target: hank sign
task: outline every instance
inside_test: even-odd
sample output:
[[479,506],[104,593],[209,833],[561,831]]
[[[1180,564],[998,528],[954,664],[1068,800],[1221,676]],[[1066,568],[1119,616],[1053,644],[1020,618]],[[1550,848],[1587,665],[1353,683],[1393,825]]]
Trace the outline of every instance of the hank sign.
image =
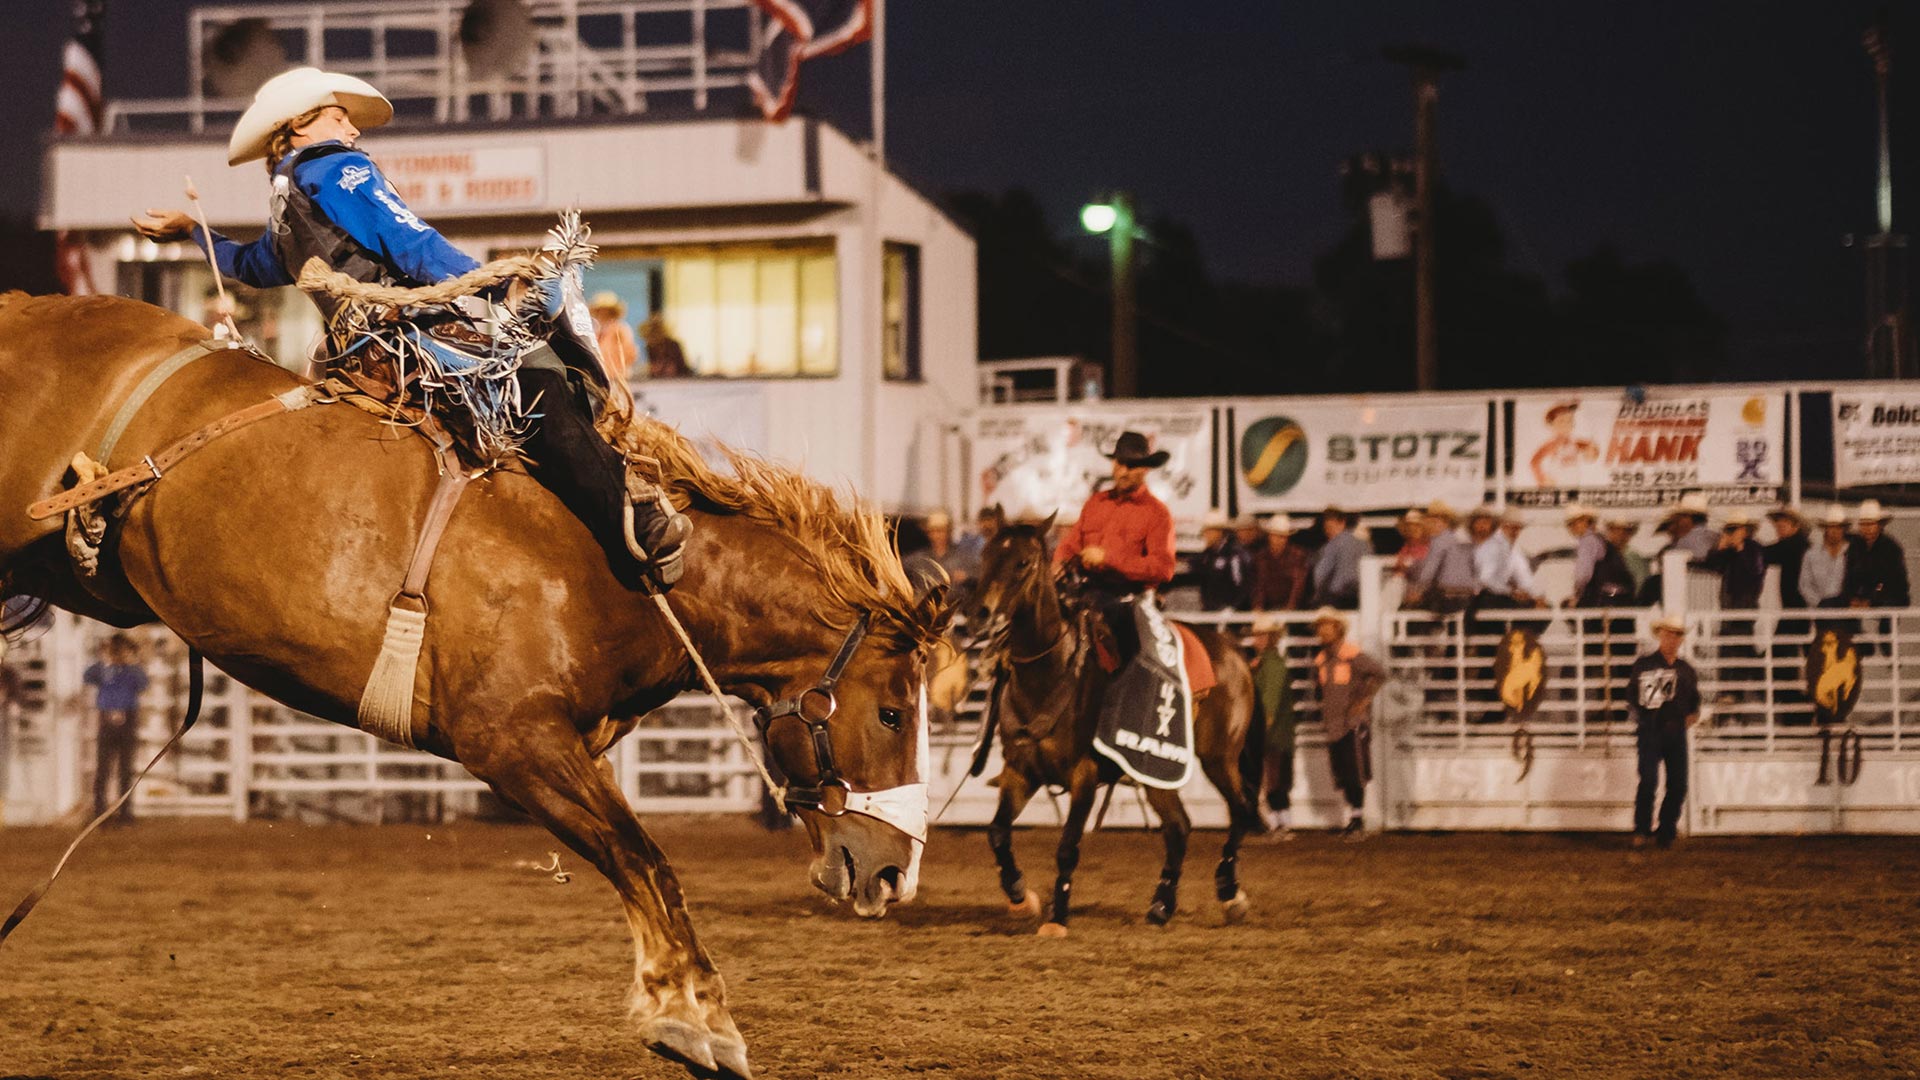
[[1579,501],[1595,507],[1655,506],[1675,501],[1686,491],[1701,491],[1716,505],[1757,505],[1778,500],[1783,476],[1784,397],[1777,393],[1724,393],[1588,395],[1518,399],[1515,403],[1511,500],[1520,505],[1550,506]]

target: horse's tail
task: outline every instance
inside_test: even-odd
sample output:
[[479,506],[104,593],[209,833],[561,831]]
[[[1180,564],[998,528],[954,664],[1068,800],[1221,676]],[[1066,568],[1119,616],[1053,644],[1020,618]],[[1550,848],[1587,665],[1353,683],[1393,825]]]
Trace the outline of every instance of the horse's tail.
[[1239,758],[1239,766],[1244,808],[1252,817],[1250,824],[1261,823],[1260,812],[1262,791],[1266,769],[1268,722],[1266,711],[1256,693],[1251,695],[1251,708],[1245,737]]

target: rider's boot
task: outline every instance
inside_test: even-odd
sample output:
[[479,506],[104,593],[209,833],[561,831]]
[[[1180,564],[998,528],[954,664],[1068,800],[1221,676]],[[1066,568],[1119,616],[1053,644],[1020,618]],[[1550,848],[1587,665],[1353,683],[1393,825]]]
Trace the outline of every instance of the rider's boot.
[[680,578],[684,569],[684,545],[692,533],[691,521],[673,507],[664,490],[630,470],[626,477],[626,502],[623,515],[624,540],[630,553],[647,569],[651,578],[663,589],[671,588]]

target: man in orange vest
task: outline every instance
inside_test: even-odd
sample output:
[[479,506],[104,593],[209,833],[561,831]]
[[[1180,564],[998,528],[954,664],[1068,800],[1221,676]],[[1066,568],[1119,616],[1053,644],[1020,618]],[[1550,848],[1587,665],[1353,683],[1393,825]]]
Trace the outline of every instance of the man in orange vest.
[[1343,831],[1351,839],[1363,839],[1362,810],[1366,783],[1371,779],[1369,739],[1371,702],[1387,676],[1381,664],[1347,637],[1345,615],[1328,606],[1314,613],[1313,629],[1321,645],[1313,661],[1322,722],[1335,784],[1342,791],[1349,808],[1349,820]]

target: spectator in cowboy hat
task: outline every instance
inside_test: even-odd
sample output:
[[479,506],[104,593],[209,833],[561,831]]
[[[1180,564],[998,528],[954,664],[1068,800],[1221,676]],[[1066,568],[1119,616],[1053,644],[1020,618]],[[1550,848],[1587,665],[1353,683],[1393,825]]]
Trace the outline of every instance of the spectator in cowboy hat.
[[1597,515],[1594,510],[1577,502],[1565,507],[1563,520],[1569,533],[1575,538],[1574,591],[1568,602],[1580,607],[1600,607],[1617,606],[1630,600],[1634,591],[1634,582],[1621,551],[1608,540],[1600,536],[1596,528]]
[[1723,522],[1721,534],[1714,550],[1702,561],[1702,565],[1721,574],[1721,607],[1727,609],[1757,609],[1765,577],[1765,558],[1759,544],[1753,540],[1753,520],[1745,510],[1735,509],[1728,512]]
[[1294,524],[1285,513],[1276,513],[1267,519],[1263,526],[1265,542],[1254,551],[1254,584],[1252,600],[1255,610],[1296,610],[1304,605],[1311,582],[1312,560],[1304,548],[1292,542]]
[[1266,755],[1263,783],[1270,836],[1276,840],[1292,840],[1290,805],[1295,776],[1296,731],[1299,719],[1292,696],[1292,675],[1282,650],[1284,627],[1278,616],[1263,614],[1255,618],[1250,642],[1254,655],[1253,676],[1257,702],[1266,718]]
[[1254,571],[1252,553],[1242,546],[1234,532],[1230,531],[1231,523],[1223,511],[1207,510],[1201,529],[1203,549],[1193,560],[1191,578],[1198,585],[1202,610],[1211,612],[1225,610],[1251,610]]
[[1711,516],[1704,493],[1689,492],[1660,519],[1655,531],[1667,533],[1670,543],[1662,550],[1679,549],[1685,551],[1690,561],[1701,561],[1716,548],[1717,538],[1704,527]]
[[1390,571],[1406,578],[1427,554],[1428,544],[1422,511],[1417,508],[1410,508],[1403,513],[1396,526],[1401,538],[1401,546],[1396,554]]
[[[1469,539],[1474,545],[1473,551],[1480,606],[1502,608],[1534,607],[1538,604],[1531,561],[1515,546],[1514,538],[1523,522],[1514,511],[1483,504],[1469,515],[1468,526]],[[1508,529],[1510,520],[1516,527]]]
[[1386,672],[1379,662],[1348,639],[1346,617],[1335,609],[1322,607],[1313,614],[1313,628],[1320,645],[1313,661],[1322,722],[1335,784],[1343,794],[1350,813],[1343,832],[1353,839],[1361,839],[1365,786],[1371,778],[1369,741],[1371,700],[1385,682]]
[[1630,516],[1617,513],[1604,520],[1606,541],[1620,554],[1632,579],[1632,595],[1637,595],[1651,573],[1650,560],[1630,545],[1639,528],[1639,522]]
[[1849,535],[1848,522],[1844,509],[1837,505],[1830,505],[1820,519],[1821,533],[1820,543],[1810,545],[1804,555],[1799,574],[1798,590],[1806,606],[1824,608],[1846,607],[1850,601],[1846,593],[1848,569],[1859,558],[1854,552],[1859,542]]
[[1321,528],[1327,539],[1315,557],[1312,573],[1313,597],[1320,604],[1333,608],[1352,609],[1358,606],[1360,558],[1367,552],[1366,543],[1351,531],[1351,519],[1341,507],[1329,506],[1321,514]]
[[625,321],[628,306],[615,292],[602,291],[595,294],[589,302],[588,307],[594,323],[597,343],[603,367],[611,383],[624,384],[638,355],[638,344],[633,330]]
[[974,544],[956,543],[952,533],[952,519],[945,510],[935,510],[926,515],[923,525],[928,541],[927,553],[946,571],[952,587],[958,591],[978,576],[982,545]]
[[1909,582],[1904,553],[1899,543],[1885,533],[1885,524],[1891,517],[1876,500],[1864,500],[1855,516],[1859,539],[1843,590],[1851,607],[1906,607],[1910,604]]
[[1442,615],[1462,611],[1470,606],[1478,591],[1472,545],[1454,529],[1458,516],[1449,504],[1436,500],[1426,508],[1423,516],[1429,543],[1428,553],[1414,569],[1403,606],[1425,609]]
[[[1688,787],[1687,730],[1698,720],[1701,702],[1697,676],[1691,664],[1678,655],[1687,628],[1679,617],[1663,614],[1654,619],[1651,626],[1658,646],[1635,662],[1630,673],[1631,713],[1636,723],[1639,779],[1635,799],[1633,847],[1642,847],[1651,837],[1663,848],[1672,846]],[[1654,796],[1662,766],[1666,768],[1666,791],[1659,808],[1657,832],[1653,812]]]
[[1244,514],[1234,519],[1233,525],[1236,540],[1242,548],[1251,554],[1265,545],[1265,534],[1263,523],[1253,514]]
[[1763,548],[1765,564],[1779,567],[1779,598],[1782,608],[1802,608],[1810,606],[1800,589],[1800,578],[1803,561],[1810,547],[1805,518],[1797,506],[1783,504],[1766,514],[1773,527],[1777,539]]

